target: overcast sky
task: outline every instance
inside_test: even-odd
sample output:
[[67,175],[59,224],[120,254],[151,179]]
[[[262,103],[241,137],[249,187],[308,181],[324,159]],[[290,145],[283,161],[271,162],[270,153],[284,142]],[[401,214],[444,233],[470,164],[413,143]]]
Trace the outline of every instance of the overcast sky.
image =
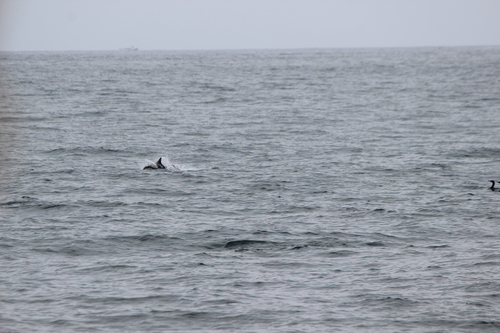
[[21,50],[113,50],[133,45],[144,50],[158,49],[167,50],[210,49],[242,49],[383,47],[500,45],[500,0],[161,0],[0,0],[0,50],[14,51]]

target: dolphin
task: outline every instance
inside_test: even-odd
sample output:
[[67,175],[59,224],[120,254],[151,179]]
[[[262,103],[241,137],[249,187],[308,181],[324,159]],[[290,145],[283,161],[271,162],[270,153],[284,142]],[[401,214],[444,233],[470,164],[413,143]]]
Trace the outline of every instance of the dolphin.
[[164,166],[161,161],[163,159],[160,157],[155,163],[151,162],[146,166],[142,169],[144,170],[149,169],[165,169],[165,166]]

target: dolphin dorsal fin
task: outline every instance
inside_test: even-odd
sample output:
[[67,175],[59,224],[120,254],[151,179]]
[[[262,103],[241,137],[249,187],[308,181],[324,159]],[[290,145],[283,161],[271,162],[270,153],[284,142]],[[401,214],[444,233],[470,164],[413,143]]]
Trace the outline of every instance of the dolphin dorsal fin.
[[162,163],[161,160],[163,159],[160,157],[156,163],[156,166],[157,164],[158,168],[163,169],[165,169],[165,167]]

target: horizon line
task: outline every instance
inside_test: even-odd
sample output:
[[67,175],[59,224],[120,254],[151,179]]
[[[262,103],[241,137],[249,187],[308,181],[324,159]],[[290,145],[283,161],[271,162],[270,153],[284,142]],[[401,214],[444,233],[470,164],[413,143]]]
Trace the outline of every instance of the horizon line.
[[265,51],[294,50],[328,50],[351,49],[399,49],[432,48],[453,48],[476,47],[500,47],[500,44],[478,44],[476,45],[432,45],[410,46],[361,46],[339,47],[301,47],[279,48],[268,48],[264,47],[260,48],[214,48],[200,49],[196,48],[178,49],[153,49],[148,48],[142,49],[137,46],[137,50],[127,50],[126,48],[108,49],[68,49],[46,50],[2,50],[0,47],[0,52],[13,52],[11,53],[20,52],[114,52],[112,51],[127,53],[133,53],[141,51],[187,52],[199,51]]

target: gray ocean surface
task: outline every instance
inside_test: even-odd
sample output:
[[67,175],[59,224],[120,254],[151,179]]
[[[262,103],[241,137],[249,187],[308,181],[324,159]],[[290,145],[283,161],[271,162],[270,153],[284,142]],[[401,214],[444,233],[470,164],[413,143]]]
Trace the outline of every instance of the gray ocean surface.
[[[500,332],[500,192],[489,191],[489,180],[500,180],[500,47],[458,47],[448,48],[210,51],[25,52],[0,54],[1,93],[0,108],[0,332]],[[166,170],[142,170],[149,160],[155,161],[162,155]]]

